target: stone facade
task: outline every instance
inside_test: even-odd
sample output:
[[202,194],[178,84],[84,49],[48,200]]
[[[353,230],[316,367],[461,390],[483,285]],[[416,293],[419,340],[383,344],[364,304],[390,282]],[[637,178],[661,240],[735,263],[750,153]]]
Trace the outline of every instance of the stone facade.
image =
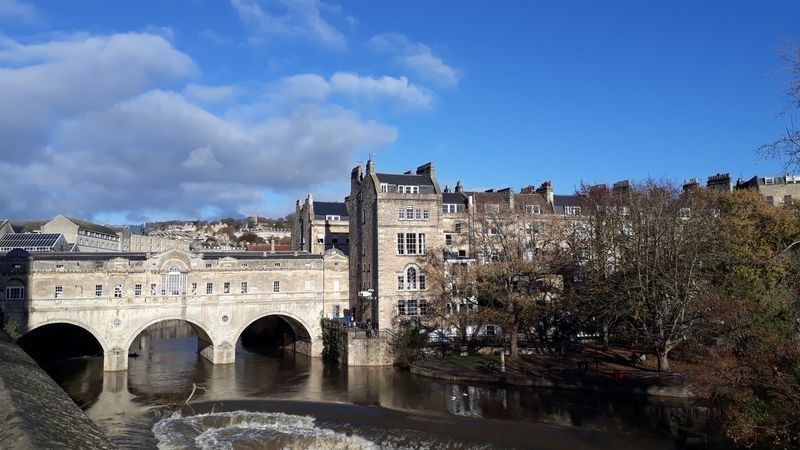
[[158,253],[172,249],[179,250],[186,252],[190,252],[190,243],[187,241],[132,233],[127,227],[117,234],[120,236],[120,250],[124,252],[149,252]]
[[309,195],[301,205],[299,199],[296,203],[296,208],[292,224],[292,250],[305,251],[315,254],[319,254],[329,249],[335,248],[349,255],[349,214],[345,203],[337,202],[315,202],[312,195]]
[[[587,200],[580,195],[554,195],[551,182],[546,182],[537,188],[529,186],[516,193],[510,188],[478,192],[465,191],[459,182],[453,193],[448,186],[441,190],[437,181],[432,162],[421,166],[413,173],[389,174],[375,172],[374,162],[369,161],[364,172],[360,166],[353,169],[351,176],[351,193],[347,199],[350,216],[350,287],[350,304],[358,322],[370,321],[373,328],[390,329],[397,325],[399,316],[423,316],[427,308],[427,280],[423,271],[425,252],[442,251],[444,258],[451,262],[489,261],[492,255],[486,244],[491,241],[494,231],[493,221],[500,217],[513,217],[514,226],[531,235],[530,241],[535,244],[544,234],[546,227],[562,226],[579,218]],[[530,250],[530,258],[536,250],[535,245]]]
[[780,176],[766,177],[756,176],[746,181],[739,179],[736,184],[736,189],[756,189],[761,193],[767,203],[778,205],[795,201],[800,199],[800,176],[785,175],[787,176]]
[[29,254],[19,251],[11,252],[0,258],[0,303],[5,325],[12,323],[23,334],[48,324],[63,323],[79,326],[95,337],[105,353],[104,367],[107,371],[126,370],[129,346],[147,326],[166,320],[180,319],[193,324],[198,334],[202,355],[216,364],[233,363],[237,339],[246,327],[260,318],[274,314],[286,320],[296,333],[295,351],[319,357],[322,349],[320,319],[344,314],[348,304],[348,260],[340,251],[331,250],[322,255],[299,253],[190,253],[176,250],[159,253]]
[[68,243],[77,244],[78,251],[83,252],[120,252],[120,239],[115,230],[104,226],[66,217],[62,215],[58,215],[53,219],[42,226],[41,231],[45,233],[60,233],[64,236]]

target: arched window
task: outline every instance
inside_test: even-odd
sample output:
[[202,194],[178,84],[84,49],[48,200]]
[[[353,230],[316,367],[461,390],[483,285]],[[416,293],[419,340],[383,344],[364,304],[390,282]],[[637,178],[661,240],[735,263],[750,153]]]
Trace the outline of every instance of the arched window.
[[407,289],[412,290],[418,289],[417,288],[417,272],[415,268],[414,267],[410,267],[407,271]]
[[173,296],[184,295],[186,294],[187,278],[188,278],[187,274],[181,272],[179,268],[173,265],[169,270],[168,274],[164,275],[162,283],[163,289],[167,295]]
[[25,295],[25,288],[24,284],[21,280],[17,279],[11,279],[7,284],[5,290],[5,299],[10,300],[20,299],[24,299]]
[[406,304],[405,300],[398,300],[398,315],[405,315],[406,313]]

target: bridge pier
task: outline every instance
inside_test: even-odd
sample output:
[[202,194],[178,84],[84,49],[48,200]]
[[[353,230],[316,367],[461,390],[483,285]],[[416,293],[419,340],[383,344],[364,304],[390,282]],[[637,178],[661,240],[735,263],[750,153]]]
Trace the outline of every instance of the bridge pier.
[[216,345],[209,344],[209,343],[198,338],[200,347],[200,355],[215,365],[230,364],[235,363],[235,347],[226,341]]
[[128,368],[128,351],[124,350],[120,347],[114,347],[104,352],[104,372],[111,372],[126,371]]

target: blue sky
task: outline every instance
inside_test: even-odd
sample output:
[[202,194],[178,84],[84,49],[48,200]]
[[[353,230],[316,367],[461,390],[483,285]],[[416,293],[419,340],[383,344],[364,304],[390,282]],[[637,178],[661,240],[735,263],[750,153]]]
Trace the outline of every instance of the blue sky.
[[582,182],[612,182],[623,178],[666,177],[679,181],[727,170],[735,177],[780,173],[779,162],[759,160],[754,150],[780,133],[789,117],[777,115],[787,106],[778,52],[800,41],[799,1],[640,2],[636,1],[438,2],[380,1],[335,2],[264,0],[133,2],[0,0],[0,99],[0,174],[6,182],[0,192],[0,217],[37,218],[63,213],[100,221],[119,222],[257,213],[275,216],[293,211],[294,200],[312,192],[317,199],[336,200],[347,195],[350,169],[375,151],[378,170],[401,172],[433,160],[442,185],[461,181],[467,188],[520,187],[550,179],[559,193],[570,193]]

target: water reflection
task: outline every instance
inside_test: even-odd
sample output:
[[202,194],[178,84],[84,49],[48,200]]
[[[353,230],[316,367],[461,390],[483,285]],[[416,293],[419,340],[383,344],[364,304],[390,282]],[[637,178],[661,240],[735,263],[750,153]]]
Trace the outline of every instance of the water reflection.
[[703,429],[707,411],[684,400],[649,401],[643,397],[622,398],[577,392],[503,388],[488,386],[471,386],[435,381],[392,368],[341,367],[278,349],[246,349],[238,345],[235,365],[215,366],[197,354],[197,342],[190,329],[165,336],[163,329],[136,342],[138,357],[130,359],[128,372],[103,373],[102,358],[81,358],[64,361],[52,373],[73,399],[121,445],[141,446],[145,442],[154,444],[151,428],[155,420],[152,406],[183,402],[192,390],[193,384],[203,388],[196,392],[193,401],[228,402],[235,400],[277,399],[374,405],[395,410],[508,421],[545,423],[587,430],[599,430],[665,437],[676,434],[679,426]]

